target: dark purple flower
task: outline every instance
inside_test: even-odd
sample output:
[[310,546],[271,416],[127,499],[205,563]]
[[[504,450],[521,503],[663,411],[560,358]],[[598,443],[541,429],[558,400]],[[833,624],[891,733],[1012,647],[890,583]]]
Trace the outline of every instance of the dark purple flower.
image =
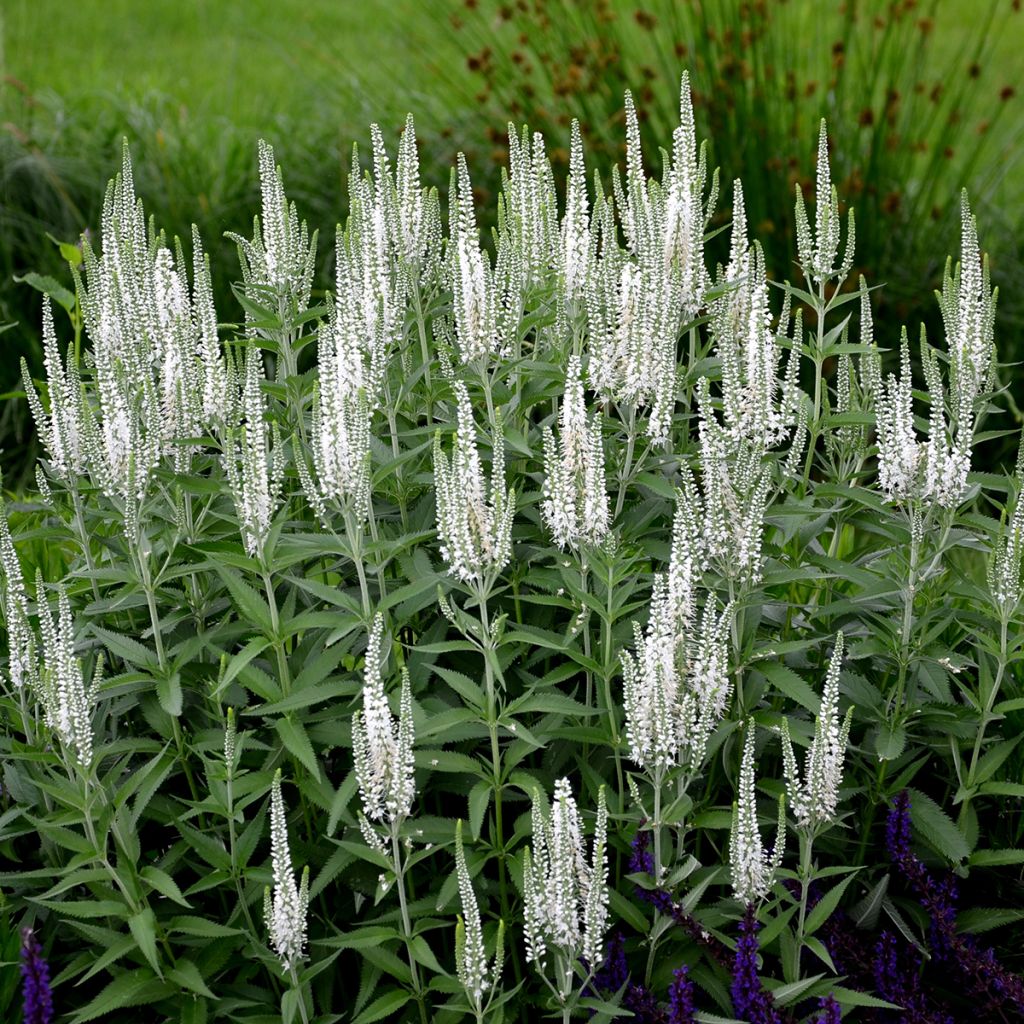
[[842,1016],[840,1005],[831,994],[819,1000],[819,1006],[820,1014],[814,1019],[813,1024],[841,1024]]
[[43,957],[41,948],[32,929],[27,927],[22,930],[21,965],[24,1024],[51,1024],[53,1017],[53,1006],[48,965]]
[[736,1016],[752,1024],[781,1024],[781,1018],[773,1006],[771,995],[762,987],[758,972],[759,943],[756,934],[759,928],[754,906],[748,905],[739,926],[740,935],[737,945],[733,965],[731,995]]
[[629,873],[640,873],[653,874],[654,870],[653,858],[648,849],[650,840],[649,833],[645,831],[641,824],[641,828],[634,837],[631,843],[631,856],[628,866]]
[[695,1024],[696,1018],[695,993],[694,985],[689,977],[688,968],[684,965],[673,972],[674,977],[669,989],[669,1001],[668,1024]]
[[615,931],[608,942],[605,960],[602,966],[594,975],[593,982],[598,989],[611,992],[617,992],[628,981],[629,973],[625,950],[625,939],[622,931]]
[[956,925],[956,885],[951,875],[939,880],[932,875],[922,861],[913,853],[909,795],[905,790],[895,797],[886,822],[886,840],[889,853],[902,878],[915,892],[930,919],[929,936],[936,962],[951,971],[973,1003],[977,1019],[1003,1019],[1008,1012],[1019,1016],[1024,1015],[1024,980],[1000,964],[991,948],[980,946],[973,936],[959,934]]

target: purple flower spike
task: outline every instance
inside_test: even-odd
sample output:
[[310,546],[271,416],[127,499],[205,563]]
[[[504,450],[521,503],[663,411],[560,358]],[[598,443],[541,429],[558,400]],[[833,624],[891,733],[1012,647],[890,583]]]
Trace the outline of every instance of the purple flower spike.
[[772,997],[762,986],[758,973],[758,961],[759,945],[756,933],[759,928],[754,906],[749,904],[740,923],[740,934],[734,959],[731,995],[736,1016],[752,1024],[781,1024],[781,1018],[772,1003]]
[[688,969],[685,965],[674,971],[674,979],[669,988],[669,1003],[668,1024],[695,1024],[696,1018],[695,993],[694,986],[688,975]]
[[951,969],[973,1001],[977,1019],[1005,1019],[1008,1012],[1024,1017],[1024,980],[1000,964],[991,948],[981,946],[973,936],[960,934],[956,926],[956,885],[952,876],[937,880],[911,849],[910,799],[904,790],[895,797],[886,822],[886,840],[889,853],[903,880],[911,887],[930,918],[930,940],[937,963]]
[[840,1005],[831,994],[819,1000],[819,1006],[820,1014],[814,1019],[814,1024],[841,1024],[842,1016]]
[[654,868],[653,857],[648,850],[650,838],[648,833],[641,828],[634,837],[631,843],[632,854],[628,866],[629,873],[642,873],[653,874]]
[[53,1020],[53,1006],[48,965],[42,955],[42,950],[31,928],[22,929],[21,964],[24,1024],[50,1024]]

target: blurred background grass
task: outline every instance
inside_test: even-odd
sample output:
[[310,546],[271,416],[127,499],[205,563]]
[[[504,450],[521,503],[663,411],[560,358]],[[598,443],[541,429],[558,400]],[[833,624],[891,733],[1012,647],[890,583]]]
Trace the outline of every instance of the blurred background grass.
[[[504,158],[504,125],[511,119],[544,130],[554,162],[565,165],[570,117],[581,119],[592,164],[604,172],[622,155],[622,91],[632,87],[643,118],[649,159],[657,170],[657,145],[670,142],[680,70],[691,70],[700,135],[709,137],[725,183],[742,176],[752,226],[764,240],[775,276],[790,273],[792,186],[812,183],[817,118],[830,118],[835,177],[858,215],[858,262],[875,282],[882,282],[883,343],[896,339],[900,322],[922,319],[938,325],[932,295],[947,254],[957,248],[957,191],[968,186],[1001,293],[1000,348],[1004,360],[1024,359],[1024,190],[1020,183],[1024,22],[1020,0],[434,0],[426,5],[406,0],[76,0],[2,0],[0,24],[0,321],[17,324],[1,336],[0,391],[15,392],[19,355],[38,365],[39,294],[14,278],[33,270],[68,279],[52,237],[68,241],[95,227],[105,183],[117,167],[122,136],[131,143],[139,193],[159,225],[186,238],[194,220],[213,252],[222,317],[234,315],[229,290],[236,259],[222,232],[246,229],[258,205],[254,146],[260,136],[274,143],[290,195],[326,239],[345,212],[344,187],[353,142],[367,143],[369,122],[378,120],[392,144],[408,109],[416,115],[425,180],[445,190],[449,165],[459,148],[467,151],[482,201],[492,197]],[[8,471],[26,465],[32,442],[23,402],[14,398],[0,408],[0,443]],[[730,189],[726,187],[719,220],[728,220]],[[326,284],[331,256],[328,246],[321,255]]]

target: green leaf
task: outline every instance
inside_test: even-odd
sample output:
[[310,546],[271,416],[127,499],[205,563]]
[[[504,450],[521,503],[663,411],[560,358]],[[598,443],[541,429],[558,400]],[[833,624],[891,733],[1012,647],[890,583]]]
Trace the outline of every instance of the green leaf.
[[469,794],[468,801],[469,818],[472,835],[475,841],[479,839],[481,833],[483,820],[494,790],[492,784],[484,779],[475,783]]
[[372,1024],[387,1017],[396,1012],[408,1003],[411,997],[409,993],[401,990],[392,990],[376,999],[368,1006],[353,1020],[351,1024]]
[[74,918],[85,919],[91,919],[107,917],[125,917],[127,913],[127,908],[122,902],[115,900],[95,900],[55,901],[38,899],[34,901],[57,912]]
[[73,1017],[71,1024],[81,1024],[126,1007],[145,1005],[155,1003],[171,994],[173,990],[167,983],[154,977],[147,971],[141,969],[122,974],[115,978],[92,1000]]
[[168,972],[168,979],[175,982],[183,988],[215,1001],[218,997],[209,988],[195,963],[189,959],[179,957],[176,961],[175,967]]
[[187,908],[191,906],[184,896],[173,878],[155,866],[147,865],[141,870],[140,875],[155,890],[162,895]]
[[921,837],[937,852],[954,862],[961,862],[969,856],[970,848],[963,834],[957,826],[935,801],[920,791],[912,788],[909,791],[911,804],[910,808],[912,824]]
[[804,935],[813,935],[834,912],[847,888],[856,875],[852,873],[831,888],[815,905],[806,918]]
[[129,929],[139,948],[157,974],[161,974],[156,938],[156,919],[152,910],[148,907],[128,919]]
[[185,915],[172,918],[166,925],[168,932],[176,932],[187,935],[203,938],[217,938],[228,937],[240,934],[239,930],[222,925],[194,915]]
[[970,857],[969,862],[971,866],[984,867],[1007,866],[1011,865],[1024,864],[1024,849],[1005,848],[1007,849],[984,849],[973,852]]
[[129,664],[155,672],[159,671],[159,664],[155,653],[134,639],[96,625],[92,625],[91,630],[104,644],[110,652]]
[[759,671],[766,676],[775,688],[808,710],[815,715],[819,712],[820,705],[820,698],[806,681],[785,665],[780,662],[757,662],[756,666]]
[[163,710],[173,717],[177,717],[181,715],[183,704],[183,696],[179,673],[175,672],[168,677],[158,677],[156,681],[156,688],[158,700]]
[[319,766],[311,743],[305,729],[301,723],[294,718],[284,717],[276,720],[274,724],[279,737],[287,750],[302,763],[314,778],[319,780],[320,776]]
[[875,750],[879,759],[883,761],[894,760],[901,756],[906,746],[907,736],[905,727],[901,724],[894,725],[887,722],[880,725],[875,736]]
[[230,593],[242,621],[256,625],[266,637],[273,638],[272,618],[269,607],[263,597],[242,579],[241,575],[221,564],[214,562],[214,565]]
[[35,272],[31,272],[21,276],[14,275],[14,280],[18,283],[25,283],[50,297],[69,313],[74,311],[76,302],[74,294],[49,275],[42,275]]

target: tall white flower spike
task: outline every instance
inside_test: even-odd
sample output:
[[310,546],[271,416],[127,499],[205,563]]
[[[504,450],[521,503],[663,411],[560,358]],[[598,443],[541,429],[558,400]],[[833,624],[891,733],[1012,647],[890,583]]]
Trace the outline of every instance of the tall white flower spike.
[[244,283],[251,290],[256,301],[266,305],[270,299],[277,301],[293,301],[301,314],[308,306],[315,264],[316,234],[310,237],[305,222],[300,224],[295,204],[288,201],[284,189],[282,175],[275,162],[273,148],[262,139],[257,146],[262,202],[262,222],[259,216],[254,219],[253,239],[247,240],[234,233],[227,235],[238,244]]
[[746,723],[746,738],[742,757],[737,800],[734,804],[729,849],[733,891],[737,899],[746,904],[759,902],[769,894],[773,886],[776,873],[781,864],[785,840],[785,801],[780,798],[775,846],[769,851],[763,846],[757,818],[754,759],[756,727],[752,719]]
[[[551,815],[545,815],[539,793],[535,793],[532,812],[533,838],[532,850],[527,850],[524,863],[524,913],[527,956],[563,1004],[573,992],[576,964],[582,957],[592,974],[599,967],[607,921],[607,812],[603,788],[600,792],[590,862],[585,857],[582,820],[567,778],[556,781]],[[548,977],[549,964],[553,970],[553,980]]]
[[244,545],[250,557],[261,558],[274,516],[280,503],[283,472],[283,446],[275,426],[273,431],[268,431],[265,419],[265,408],[260,386],[263,379],[262,353],[252,346],[246,353],[243,385],[239,403],[242,420],[235,430],[229,431],[223,457],[226,475],[235,506]]
[[1024,501],[1021,497],[1020,481],[1018,477],[1018,495],[1011,515],[998,538],[994,541],[988,569],[988,586],[993,600],[1008,617],[1022,600],[1022,569],[1024,565]]
[[[365,820],[384,825],[393,833],[411,813],[415,789],[413,748],[414,738],[411,693],[407,671],[403,675],[397,721],[392,714],[385,691],[382,670],[383,615],[376,613],[366,647],[363,692],[363,708],[354,714],[352,723],[353,755]],[[384,844],[371,825],[364,825],[363,834],[377,849],[384,849]]]
[[456,930],[456,968],[458,978],[477,1017],[481,1020],[489,999],[485,999],[486,994],[494,991],[500,980],[504,956],[504,922],[500,922],[494,964],[489,964],[485,948],[479,908],[466,862],[462,836],[462,820],[456,825],[455,851],[456,869],[462,912]]
[[544,499],[541,506],[542,517],[560,548],[599,545],[608,532],[610,518],[605,482],[604,455],[600,418],[587,415],[579,356],[573,355],[568,364],[559,419],[559,436],[557,442],[550,428],[546,428],[543,435],[545,467]]
[[457,401],[457,429],[455,445],[450,460],[442,448],[440,433],[435,437],[434,458],[438,530],[442,555],[449,565],[449,572],[464,582],[479,585],[502,570],[511,557],[511,529],[515,506],[515,494],[505,484],[503,439],[499,427],[494,433],[491,471],[489,485],[485,477],[476,442],[476,429],[468,392],[463,382],[457,380],[454,384]]
[[841,222],[837,192],[831,180],[828,152],[827,124],[822,118],[819,129],[815,207],[815,223],[813,232],[809,224],[802,192],[798,182],[796,186],[796,224],[799,262],[807,279],[819,286],[833,278],[846,279],[852,267],[855,241],[855,223],[852,206],[849,211],[846,245],[842,265],[836,266],[841,240]]
[[813,831],[833,820],[837,810],[839,788],[842,782],[845,755],[853,710],[852,705],[841,720],[839,713],[839,678],[844,648],[843,633],[838,633],[827,673],[813,739],[806,756],[803,774],[799,770],[790,737],[787,718],[782,722],[783,759],[788,799],[799,827]]
[[292,973],[303,958],[307,937],[307,918],[309,899],[309,866],[303,869],[301,881],[297,886],[289,846],[286,815],[281,788],[281,772],[278,768],[272,784],[270,814],[273,887],[266,887],[264,895],[264,915],[271,946],[281,963],[285,974]]
[[74,654],[74,624],[69,600],[63,586],[58,589],[58,613],[56,619],[43,599],[44,585],[40,575],[37,581],[37,593],[40,597],[41,664],[36,682],[38,695],[43,706],[47,724],[82,769],[88,770],[92,764],[94,739],[91,719],[99,685],[99,666],[90,684],[83,679],[81,664]]

